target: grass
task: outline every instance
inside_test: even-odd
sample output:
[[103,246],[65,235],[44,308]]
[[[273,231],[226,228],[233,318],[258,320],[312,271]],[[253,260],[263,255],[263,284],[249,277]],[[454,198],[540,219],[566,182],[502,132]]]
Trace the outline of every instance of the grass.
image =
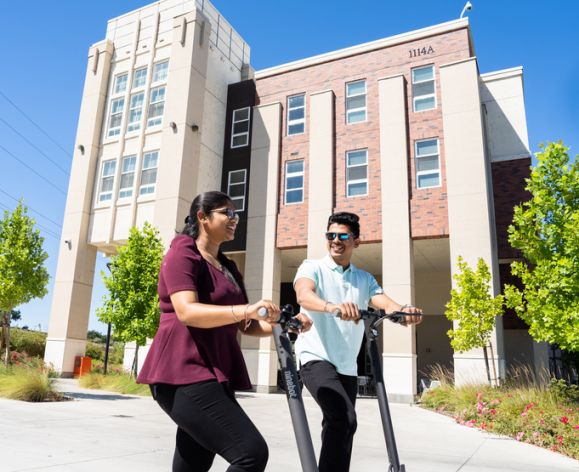
[[575,386],[569,386],[563,381],[553,381],[547,386],[534,386],[528,376],[523,373],[520,377],[525,378],[525,382],[517,385],[512,379],[500,387],[491,387],[487,385],[467,385],[455,388],[450,382],[441,382],[441,386],[427,391],[423,395],[420,402],[422,406],[455,418],[457,422],[469,427],[474,427],[494,433],[509,436],[518,440],[559,452],[579,460],[579,389]]
[[84,375],[79,378],[79,385],[85,388],[106,390],[123,394],[128,394],[146,396],[151,396],[150,390],[148,385],[137,384],[134,378],[131,378],[127,373],[118,373],[106,375],[106,376],[100,373],[90,373]]
[[64,400],[64,396],[53,389],[48,369],[32,366],[20,365],[20,366],[0,367],[0,397],[30,402],[57,401]]

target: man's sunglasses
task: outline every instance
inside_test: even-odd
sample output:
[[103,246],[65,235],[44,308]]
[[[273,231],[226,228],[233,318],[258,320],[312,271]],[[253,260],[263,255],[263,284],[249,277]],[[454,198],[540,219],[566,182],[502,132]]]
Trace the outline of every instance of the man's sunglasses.
[[216,212],[221,214],[226,215],[229,220],[232,221],[238,222],[239,220],[239,215],[232,208],[228,207],[227,208],[217,209],[212,210],[209,212]]
[[347,241],[354,234],[350,233],[344,233],[330,232],[326,232],[325,235],[327,240],[329,241],[333,241],[337,236],[340,241]]

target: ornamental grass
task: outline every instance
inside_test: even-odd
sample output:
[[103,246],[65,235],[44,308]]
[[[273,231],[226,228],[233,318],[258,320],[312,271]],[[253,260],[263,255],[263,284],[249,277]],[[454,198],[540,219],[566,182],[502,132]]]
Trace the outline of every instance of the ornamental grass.
[[420,402],[422,406],[453,417],[459,424],[484,430],[493,433],[509,436],[519,441],[526,442],[558,452],[579,460],[579,388],[575,385],[570,385],[562,380],[553,380],[546,386],[531,385],[532,379],[527,375],[518,373],[520,377],[526,379],[515,386],[512,380],[499,387],[493,387],[486,385],[470,385],[455,387],[447,382],[442,382],[439,387],[427,390],[422,396]]

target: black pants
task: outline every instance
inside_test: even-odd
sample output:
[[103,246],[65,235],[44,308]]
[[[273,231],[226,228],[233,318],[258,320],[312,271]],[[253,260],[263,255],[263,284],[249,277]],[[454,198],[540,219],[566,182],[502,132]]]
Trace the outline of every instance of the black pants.
[[268,458],[268,448],[262,436],[237,402],[232,391],[224,384],[212,380],[188,385],[178,386],[163,384],[152,385],[151,390],[156,401],[178,426],[176,438],[176,446],[173,461],[173,472],[204,472],[210,469],[216,453],[220,455],[230,463],[229,472],[261,472],[265,470]]
[[300,372],[304,384],[321,408],[323,414],[322,429],[322,446],[319,459],[319,472],[345,472],[349,471],[353,440],[357,425],[355,406],[357,391],[357,377],[338,374],[333,365],[326,361],[311,361],[302,366]]

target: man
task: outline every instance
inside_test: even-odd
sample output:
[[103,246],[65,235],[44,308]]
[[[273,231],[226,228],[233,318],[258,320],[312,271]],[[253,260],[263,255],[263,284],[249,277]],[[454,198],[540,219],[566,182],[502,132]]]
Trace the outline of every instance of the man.
[[[364,334],[364,324],[359,322],[359,309],[365,309],[370,305],[388,312],[401,311],[415,315],[407,317],[403,325],[419,323],[421,310],[409,305],[401,305],[387,296],[371,274],[356,267],[350,262],[355,248],[360,244],[360,232],[359,217],[353,213],[339,212],[329,216],[326,236],[329,255],[319,260],[305,260],[298,270],[294,282],[297,299],[302,311],[313,319],[313,327],[306,333],[300,335],[295,345],[296,352],[301,368],[301,379],[322,410],[322,446],[319,458],[319,472],[336,472],[349,470],[353,439],[357,426],[355,408],[357,389],[357,360]],[[340,318],[334,315],[338,310],[341,314]]]

